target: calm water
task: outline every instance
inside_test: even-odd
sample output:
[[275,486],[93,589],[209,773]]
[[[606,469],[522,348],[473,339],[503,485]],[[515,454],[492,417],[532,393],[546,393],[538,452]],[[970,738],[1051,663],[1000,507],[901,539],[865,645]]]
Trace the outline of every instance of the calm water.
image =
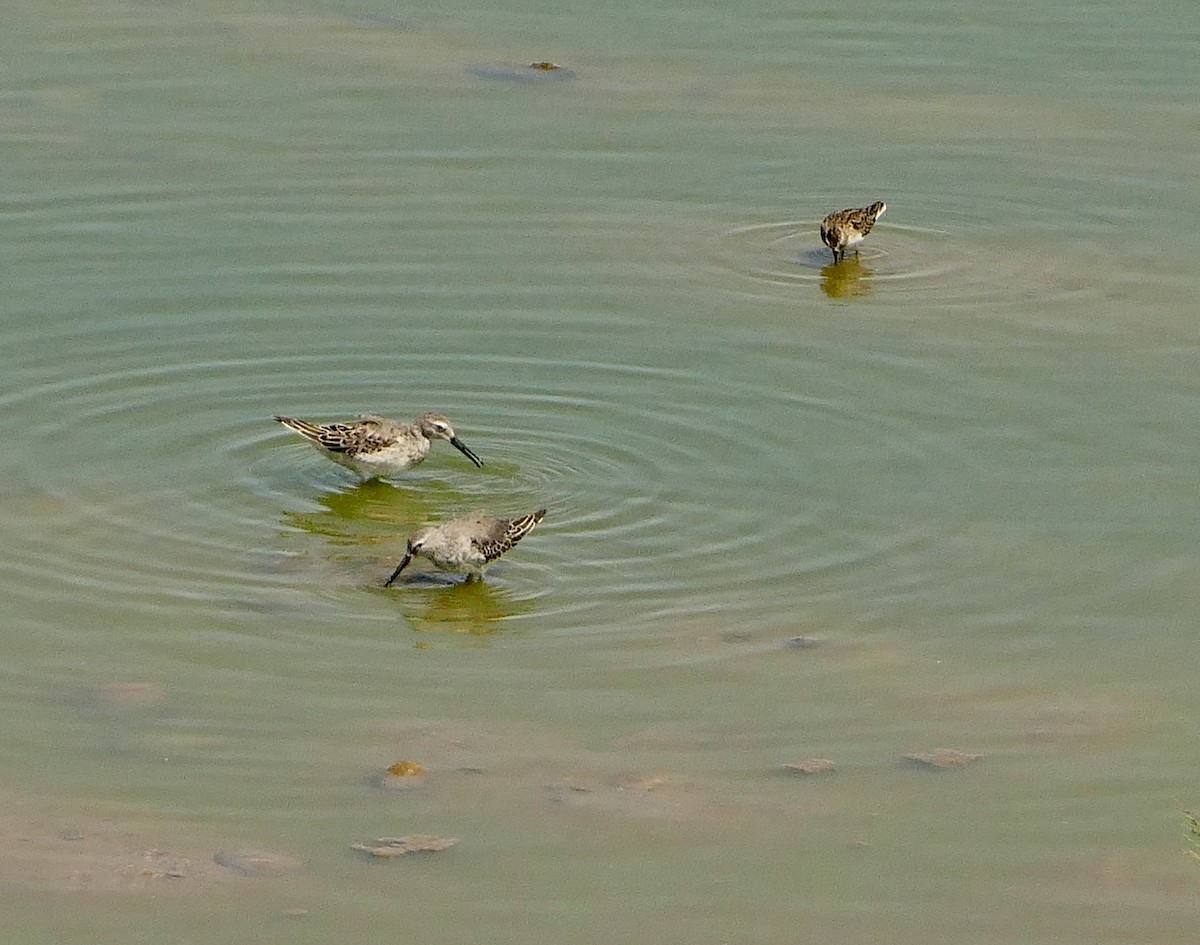
[[[1199,229],[1196,14],[1191,5],[1012,1],[971,13],[958,4],[574,4],[546,12],[511,1],[418,8],[340,3],[16,3],[1,36],[0,408],[10,431],[0,468],[3,756],[0,889],[11,941],[358,942],[384,933],[432,942],[1186,943],[1200,924],[1200,863],[1187,858],[1184,810],[1200,808],[1196,443],[1200,442]],[[487,464],[478,471],[444,444],[403,480],[359,484],[268,419],[279,412],[329,420],[370,410],[405,419],[442,410]],[[544,505],[547,521],[478,586],[421,578],[381,590],[414,527],[481,506],[505,515]],[[824,212],[879,198],[890,208],[857,259],[832,269],[815,229]],[[352,854],[350,843],[412,833],[458,838],[447,853],[379,863]],[[213,864],[213,853],[240,849],[288,858],[280,875],[245,877]],[[900,756],[946,746],[984,756],[958,770],[923,770]],[[411,789],[381,789],[378,774],[401,758],[428,769]],[[833,775],[787,776],[781,766],[816,756],[836,762]],[[526,72],[532,59],[560,60],[574,76]]]

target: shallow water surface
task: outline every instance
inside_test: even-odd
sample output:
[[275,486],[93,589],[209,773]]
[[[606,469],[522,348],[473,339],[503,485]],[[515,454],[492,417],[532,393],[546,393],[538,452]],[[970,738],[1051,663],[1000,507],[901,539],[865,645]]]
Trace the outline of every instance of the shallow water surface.
[[[423,940],[790,941],[1184,943],[1200,922],[1200,865],[1188,858],[1185,810],[1199,807],[1191,723],[1200,707],[1190,653],[1196,617],[1197,249],[1196,133],[1185,118],[1196,88],[1181,17],[1071,1],[967,15],[938,2],[798,11],[614,3],[535,14],[513,4],[409,8],[232,4],[18,4],[0,43],[5,289],[0,308],[0,409],[11,421],[0,492],[5,777],[0,782],[5,924],[22,942],[356,940],[419,928]],[[405,477],[362,484],[269,419],[278,413],[328,421],[370,411],[405,420],[442,411],[485,464],[480,470],[443,443]],[[416,567],[384,590],[411,530],[480,507],[505,516],[545,506],[547,520],[475,585]],[[890,207],[857,255],[833,266],[816,232],[823,213],[880,198]],[[444,852],[374,862],[350,844],[426,834],[459,841]],[[961,768],[928,769],[901,756],[946,747],[982,756]],[[562,62],[569,77],[522,81],[537,60]],[[426,770],[401,786],[381,774],[400,759]],[[243,875],[220,862],[278,863],[267,875]],[[784,767],[827,758],[834,770],[805,777]]]

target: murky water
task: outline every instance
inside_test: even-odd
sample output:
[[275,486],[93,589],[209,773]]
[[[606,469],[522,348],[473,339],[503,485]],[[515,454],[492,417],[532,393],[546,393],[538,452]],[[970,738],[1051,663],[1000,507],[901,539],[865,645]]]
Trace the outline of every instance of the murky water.
[[[923,942],[1184,943],[1200,923],[1200,864],[1188,858],[1185,810],[1199,808],[1195,670],[1198,381],[1195,79],[1195,13],[1107,4],[1014,2],[987,13],[927,2],[813,9],[602,4],[537,13],[509,3],[418,11],[397,7],[18,3],[0,39],[4,291],[0,305],[0,410],[10,423],[0,488],[0,586],[4,599],[2,846],[6,927],[22,941],[355,941],[390,933],[435,941]],[[409,476],[362,484],[269,420],[276,412],[328,420],[370,411],[405,419],[441,410],[486,464],[480,471],[443,443]],[[548,506],[544,523],[476,585],[421,572],[384,591],[411,530],[481,506],[503,515]],[[815,232],[823,213],[879,198],[890,208],[857,256],[833,267]],[[374,862],[349,845],[417,833],[459,840],[445,852]],[[947,746],[983,756],[961,769],[929,770],[900,757]],[[251,877],[220,865],[242,852],[270,854],[280,869]],[[427,771],[398,790],[380,779],[401,758]],[[782,767],[812,757],[834,761],[833,773],[801,776]]]

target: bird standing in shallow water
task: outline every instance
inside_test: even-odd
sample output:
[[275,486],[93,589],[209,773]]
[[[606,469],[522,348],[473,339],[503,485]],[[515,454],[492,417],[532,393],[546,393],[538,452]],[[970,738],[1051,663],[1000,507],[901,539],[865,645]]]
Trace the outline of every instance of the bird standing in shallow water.
[[861,208],[851,208],[832,213],[825,217],[820,226],[820,233],[823,243],[830,248],[833,253],[835,263],[844,258],[846,249],[859,243],[868,235],[878,218],[887,208],[885,202],[877,201],[869,206]]
[[478,468],[483,466],[482,460],[459,439],[447,419],[438,413],[423,413],[410,425],[374,415],[363,415],[356,420],[319,424],[299,419],[277,416],[272,418],[307,439],[323,454],[336,463],[351,469],[368,479],[396,474],[424,460],[428,453],[433,439],[446,439]]
[[485,568],[509,550],[529,533],[544,517],[547,510],[542,509],[513,519],[495,519],[478,510],[444,524],[427,526],[410,537],[407,544],[407,553],[384,585],[388,588],[415,557],[425,557],[441,570],[468,574],[468,581],[481,577]]

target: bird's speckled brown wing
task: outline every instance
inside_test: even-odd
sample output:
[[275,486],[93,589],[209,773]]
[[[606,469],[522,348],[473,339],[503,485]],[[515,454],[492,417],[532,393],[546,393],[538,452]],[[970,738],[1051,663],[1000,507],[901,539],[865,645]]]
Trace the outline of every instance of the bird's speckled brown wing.
[[542,509],[532,513],[509,520],[497,520],[485,538],[475,538],[472,543],[484,556],[485,560],[490,562],[501,556],[527,535],[544,517],[547,510]]
[[866,207],[846,209],[832,213],[825,217],[820,226],[820,234],[823,242],[832,248],[841,241],[842,232],[847,230],[859,232],[864,239],[870,232],[879,216],[886,207],[881,201]]
[[367,415],[357,420],[324,424],[315,424],[308,421],[276,416],[277,421],[330,452],[342,453],[351,456],[371,453],[386,448],[394,439],[392,424],[382,418]]
[[869,234],[875,223],[877,217],[871,207],[850,211],[845,221],[846,225],[859,232],[865,237]]

